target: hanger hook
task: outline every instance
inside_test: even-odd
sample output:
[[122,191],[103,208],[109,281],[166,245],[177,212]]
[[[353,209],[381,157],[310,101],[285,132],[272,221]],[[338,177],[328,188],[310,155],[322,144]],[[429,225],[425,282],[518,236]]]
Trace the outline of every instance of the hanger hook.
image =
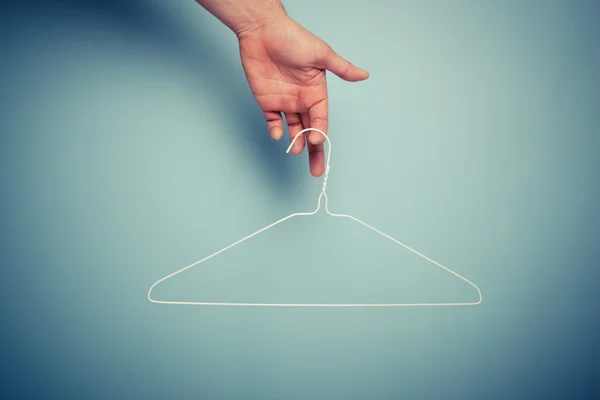
[[326,191],[328,180],[328,176],[330,168],[331,146],[331,142],[328,136],[324,132],[319,129],[315,128],[306,128],[301,131],[295,135],[288,148],[286,151],[288,154],[298,137],[308,131],[316,131],[320,133],[324,136],[326,142],[328,142],[328,151],[326,164],[323,183],[322,189],[322,193],[326,195]]

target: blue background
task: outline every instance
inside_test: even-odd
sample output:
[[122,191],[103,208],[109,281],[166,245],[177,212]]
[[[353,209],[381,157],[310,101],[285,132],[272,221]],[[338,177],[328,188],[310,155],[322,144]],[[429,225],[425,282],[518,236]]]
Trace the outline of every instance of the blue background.
[[[600,2],[558,1],[285,1],[288,13],[349,60],[372,73],[366,82],[348,83],[329,75],[332,166],[328,190],[332,212],[350,213],[464,275],[480,286],[485,299],[480,307],[363,309],[213,308],[154,305],[146,300],[151,283],[294,211],[313,211],[322,181],[309,176],[306,157],[284,154],[288,141],[272,142],[241,70],[235,36],[193,1],[3,1],[0,20],[0,217],[2,398],[292,399],[317,398],[369,399],[424,398],[590,398],[600,395],[600,261]],[[292,220],[156,288],[156,298],[193,301],[364,302],[474,301],[477,297],[472,287],[354,223],[320,215]]]

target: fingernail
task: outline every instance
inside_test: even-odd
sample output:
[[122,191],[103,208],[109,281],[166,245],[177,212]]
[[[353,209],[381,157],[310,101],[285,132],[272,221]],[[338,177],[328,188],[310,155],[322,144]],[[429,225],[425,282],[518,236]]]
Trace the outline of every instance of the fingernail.
[[302,143],[298,141],[296,141],[294,145],[293,149],[295,153],[299,153],[302,149]]
[[271,136],[274,140],[278,140],[281,138],[282,134],[281,129],[278,127],[273,127],[271,131]]
[[309,140],[311,144],[315,145],[320,144],[323,139],[321,134],[317,132],[311,132],[311,133],[309,136]]
[[276,127],[275,130],[275,134],[276,140],[278,140],[282,138],[284,132],[282,128],[278,127]]

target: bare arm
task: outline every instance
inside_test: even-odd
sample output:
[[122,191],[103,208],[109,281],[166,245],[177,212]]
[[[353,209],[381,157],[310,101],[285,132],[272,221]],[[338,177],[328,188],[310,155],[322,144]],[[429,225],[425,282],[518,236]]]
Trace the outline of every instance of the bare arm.
[[199,4],[212,14],[233,31],[238,37],[243,34],[258,29],[278,17],[286,15],[283,5],[279,0],[196,0]]

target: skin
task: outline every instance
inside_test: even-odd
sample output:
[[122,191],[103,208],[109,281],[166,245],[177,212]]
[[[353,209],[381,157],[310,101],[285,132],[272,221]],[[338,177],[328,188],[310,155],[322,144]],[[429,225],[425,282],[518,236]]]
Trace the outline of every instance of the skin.
[[[328,98],[326,78],[326,71],[330,71],[339,77],[350,82],[362,81],[370,77],[368,72],[355,66],[340,56],[325,42],[304,28],[289,17],[278,0],[197,0],[197,2],[231,29],[238,37],[242,66],[253,94],[265,117],[270,136],[277,141],[284,136],[284,115],[291,141],[302,129],[313,127],[328,133]],[[316,177],[321,176],[324,171],[323,137],[319,132],[309,131],[306,138],[299,137],[290,152],[299,155],[307,147],[309,155],[309,166],[311,174]]]

